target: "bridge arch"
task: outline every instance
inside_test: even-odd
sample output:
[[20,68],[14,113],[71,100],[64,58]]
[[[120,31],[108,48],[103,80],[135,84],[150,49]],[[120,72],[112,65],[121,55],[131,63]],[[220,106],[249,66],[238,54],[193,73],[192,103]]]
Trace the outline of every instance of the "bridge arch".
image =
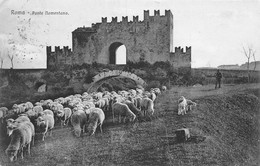
[[128,78],[134,81],[135,81],[136,85],[146,86],[146,82],[144,80],[133,73],[120,70],[114,70],[110,71],[102,72],[98,74],[93,77],[93,81],[89,87],[88,90],[88,92],[92,92],[95,85],[96,84],[102,80],[109,78],[116,77],[121,77]]

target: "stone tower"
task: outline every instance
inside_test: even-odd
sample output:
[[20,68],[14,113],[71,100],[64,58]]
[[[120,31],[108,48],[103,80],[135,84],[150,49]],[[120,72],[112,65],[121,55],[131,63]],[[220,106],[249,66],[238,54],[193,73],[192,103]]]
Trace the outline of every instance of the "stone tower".
[[131,61],[132,62],[146,61],[152,64],[158,61],[169,61],[169,54],[172,50],[173,46],[173,16],[170,10],[165,10],[165,15],[160,15],[160,11],[154,11],[154,16],[150,16],[149,11],[144,11],[144,19],[140,21],[138,16],[134,16],[132,21],[129,21],[127,15],[126,17],[122,17],[122,21],[118,22],[117,17],[112,17],[112,22],[107,22],[107,18],[102,18],[102,22],[94,24],[90,27],[82,27],[78,28],[72,32],[72,47],[75,59],[79,64],[86,63],[91,63],[95,62],[105,64],[115,64],[115,52],[118,47],[122,45],[126,46],[126,56],[127,62]]

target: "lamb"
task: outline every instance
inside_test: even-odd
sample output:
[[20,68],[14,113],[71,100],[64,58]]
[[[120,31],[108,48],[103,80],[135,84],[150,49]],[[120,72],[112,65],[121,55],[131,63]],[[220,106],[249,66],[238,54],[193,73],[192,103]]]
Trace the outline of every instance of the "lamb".
[[59,110],[57,114],[57,117],[60,118],[61,122],[61,126],[66,125],[67,125],[70,117],[71,117],[72,113],[71,109],[66,107],[67,108],[62,109],[64,110]]
[[187,108],[188,106],[187,101],[185,97],[181,96],[181,97],[178,101],[178,115],[182,115],[186,114]]
[[192,108],[197,106],[197,103],[194,102],[188,99],[187,100],[187,108],[188,106],[187,110],[190,111],[192,110]]
[[84,133],[85,131],[85,126],[87,121],[87,117],[86,113],[82,110],[78,110],[74,112],[71,116],[71,123],[73,127],[74,131],[76,137],[80,137],[82,129]]
[[113,123],[114,121],[114,116],[117,115],[118,115],[118,120],[120,124],[121,120],[121,116],[125,117],[124,118],[123,121],[125,124],[126,118],[130,120],[128,121],[134,121],[136,119],[136,115],[131,111],[127,105],[122,103],[117,102],[113,104],[112,107]]
[[97,127],[99,126],[100,128],[101,134],[102,132],[102,125],[104,121],[105,117],[105,115],[103,111],[101,110],[103,109],[97,108],[91,108],[90,111],[89,118],[88,123],[89,121],[88,128],[87,127],[88,131],[88,132],[90,136],[94,134],[95,132]]
[[153,100],[147,97],[144,97],[141,102],[141,109],[144,113],[143,112],[144,116],[149,116],[154,114],[154,104]]
[[25,122],[13,130],[13,132],[11,136],[11,140],[9,145],[5,151],[5,152],[9,158],[11,162],[12,162],[17,159],[18,151],[22,152],[21,153],[21,157],[23,160],[23,148],[27,147],[28,154],[30,155],[30,144],[32,140],[32,138],[34,134],[31,128],[30,122]]
[[54,121],[54,117],[52,115],[47,114],[40,116],[37,119],[37,125],[42,132],[43,135],[42,140],[43,142],[47,134],[48,129],[50,133],[51,136],[52,134],[52,130],[54,127],[55,122]]
[[4,121],[4,117],[5,118],[8,112],[8,109],[5,107],[1,107],[0,110],[0,115],[1,123],[5,122]]

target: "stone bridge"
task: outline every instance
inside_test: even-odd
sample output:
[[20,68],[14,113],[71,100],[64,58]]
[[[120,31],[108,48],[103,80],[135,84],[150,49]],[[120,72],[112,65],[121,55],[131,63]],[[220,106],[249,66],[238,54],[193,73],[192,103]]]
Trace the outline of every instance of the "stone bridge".
[[146,82],[141,78],[134,74],[133,73],[120,70],[114,70],[110,71],[102,72],[98,74],[93,77],[93,81],[89,87],[88,90],[88,92],[91,92],[92,91],[94,86],[96,85],[97,86],[96,84],[102,80],[109,78],[116,77],[124,77],[134,80],[137,85],[146,86]]

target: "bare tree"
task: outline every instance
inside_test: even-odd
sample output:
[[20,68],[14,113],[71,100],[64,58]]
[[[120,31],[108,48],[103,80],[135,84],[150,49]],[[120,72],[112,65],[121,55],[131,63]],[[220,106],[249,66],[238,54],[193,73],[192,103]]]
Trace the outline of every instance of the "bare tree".
[[256,68],[256,64],[255,53],[257,51],[254,51],[252,55],[254,60],[254,70],[253,68],[254,72]]
[[[243,45],[244,56],[245,55],[247,59],[247,67],[248,81],[249,84],[250,80],[250,60],[252,56],[254,59],[255,60],[255,54],[256,51],[251,48],[253,47],[248,46],[248,49],[246,49]],[[255,61],[255,66],[256,65],[256,61]],[[255,69],[256,67],[256,66],[253,68]]]
[[1,70],[3,67],[4,58],[3,58],[1,53],[0,57],[1,65]]
[[11,62],[11,67],[13,70],[14,64],[13,65],[14,54],[13,53],[9,53],[9,50],[7,55]]

